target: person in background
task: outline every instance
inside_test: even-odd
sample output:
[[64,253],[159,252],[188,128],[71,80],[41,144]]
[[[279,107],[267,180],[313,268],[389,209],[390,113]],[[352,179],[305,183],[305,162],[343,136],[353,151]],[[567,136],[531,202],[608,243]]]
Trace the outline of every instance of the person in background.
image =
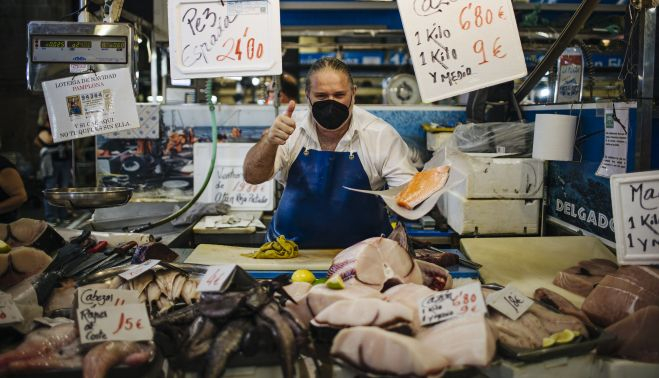
[[[281,87],[279,91],[279,96],[280,104],[285,105],[292,101],[298,102],[298,95],[299,91],[298,84],[297,80],[291,75],[287,73],[283,73],[281,76]],[[270,104],[274,103],[275,92],[273,87],[275,83],[271,83],[267,91],[268,95],[267,104]]]
[[10,223],[18,219],[18,210],[22,204],[27,201],[28,197],[23,181],[15,165],[2,155],[0,155],[0,223]]
[[[72,158],[70,142],[54,143],[46,106],[45,105],[40,108],[37,121],[38,127],[38,133],[34,141],[35,145],[40,148],[40,174],[44,181],[46,189],[69,187],[71,182]],[[61,207],[52,206],[44,199],[45,218],[47,222],[56,224],[69,218],[69,215],[65,208]]]
[[305,91],[309,106],[308,110],[293,114],[296,106],[295,101],[290,101],[284,114],[278,116],[259,142],[249,150],[243,165],[244,179],[251,184],[258,184],[275,177],[286,186],[266,236],[270,242],[281,235],[298,243],[301,248],[343,248],[367,238],[391,233],[391,226],[383,201],[377,196],[351,191],[344,188],[379,190],[386,186],[395,187],[406,183],[418,172],[410,162],[407,145],[391,125],[355,105],[356,88],[347,65],[337,58],[322,58],[314,63],[308,71]]

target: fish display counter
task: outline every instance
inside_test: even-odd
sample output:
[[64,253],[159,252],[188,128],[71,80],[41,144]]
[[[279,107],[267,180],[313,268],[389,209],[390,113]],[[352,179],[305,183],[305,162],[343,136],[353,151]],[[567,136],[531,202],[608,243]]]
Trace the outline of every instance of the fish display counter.
[[[224,247],[224,253],[240,259],[194,264],[195,248],[178,249],[146,239],[124,240],[125,236],[68,230],[61,235],[41,221],[24,220],[0,227],[0,307],[0,376],[154,376],[184,374],[191,376],[284,376],[337,377],[360,376],[510,376],[514,377],[555,375],[593,377],[655,377],[659,368],[656,326],[659,322],[659,271],[651,266],[618,267],[608,251],[591,238],[510,238],[463,240],[461,251],[443,251],[410,237],[401,222],[391,235],[366,239],[346,248],[326,252],[325,263],[311,262],[308,252],[283,239],[257,247]],[[260,271],[274,273],[267,278],[255,277],[254,260],[273,265],[276,256],[290,257],[288,269]],[[565,254],[565,242],[575,253]]]

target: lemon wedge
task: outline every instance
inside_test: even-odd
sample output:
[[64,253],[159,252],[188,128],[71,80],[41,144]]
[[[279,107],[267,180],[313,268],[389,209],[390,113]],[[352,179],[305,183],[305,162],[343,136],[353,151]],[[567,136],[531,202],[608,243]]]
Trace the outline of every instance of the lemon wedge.
[[554,336],[555,336],[556,343],[561,344],[572,342],[576,336],[575,332],[572,331],[572,330],[566,329],[562,331],[553,335]]
[[310,271],[305,269],[299,269],[294,272],[291,277],[291,281],[296,282],[306,282],[312,284],[313,284],[316,279],[315,275]]
[[335,274],[326,281],[326,286],[330,289],[336,290],[340,290],[345,288],[345,285],[343,281],[340,276]]
[[542,347],[545,348],[553,346],[556,342],[555,338],[552,336],[548,337],[543,338],[542,343]]
[[7,244],[4,241],[0,240],[0,253],[6,253],[10,251],[11,249],[11,247]]

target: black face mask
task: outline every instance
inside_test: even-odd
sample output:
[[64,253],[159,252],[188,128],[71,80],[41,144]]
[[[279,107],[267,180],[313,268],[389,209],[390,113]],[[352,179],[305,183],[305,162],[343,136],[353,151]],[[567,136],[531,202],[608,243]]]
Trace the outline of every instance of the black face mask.
[[312,104],[312,113],[315,120],[324,128],[332,130],[339,128],[348,118],[350,114],[349,108],[345,105],[334,100],[329,99],[317,101]]

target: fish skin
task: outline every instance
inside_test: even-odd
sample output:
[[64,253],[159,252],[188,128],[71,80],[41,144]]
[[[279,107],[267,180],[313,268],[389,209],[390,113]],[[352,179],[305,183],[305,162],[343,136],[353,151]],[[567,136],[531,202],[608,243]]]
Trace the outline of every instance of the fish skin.
[[294,361],[295,351],[296,353],[295,336],[292,330],[280,312],[279,308],[276,303],[271,302],[264,306],[259,315],[260,319],[268,325],[278,345],[280,356],[280,361],[282,368],[283,377],[288,378],[293,377],[295,372]]
[[51,328],[45,328],[34,331],[27,335],[26,340],[13,350],[0,355],[0,375],[5,370],[10,363],[15,361],[31,359],[37,356],[42,356],[50,354],[67,345],[75,341],[78,336],[77,330],[73,323],[59,325]]
[[232,354],[238,350],[241,344],[241,341],[246,331],[248,320],[241,318],[230,322],[222,329],[214,339],[209,353],[207,355],[207,359],[208,363],[204,372],[204,377],[209,378],[221,377],[226,369],[228,361]]
[[170,294],[169,299],[173,301],[179,298],[181,295],[182,290],[184,285],[187,280],[187,278],[186,277],[182,275],[178,275],[174,280],[172,290]]
[[95,346],[86,354],[83,360],[83,378],[93,378],[104,377],[112,366],[125,362],[134,365],[140,362],[147,362],[154,350],[153,344],[146,345],[137,342],[117,341],[109,341]]
[[174,280],[180,273],[174,270],[159,270],[156,274],[156,282],[160,288],[162,293],[166,296],[169,297],[173,287]]

